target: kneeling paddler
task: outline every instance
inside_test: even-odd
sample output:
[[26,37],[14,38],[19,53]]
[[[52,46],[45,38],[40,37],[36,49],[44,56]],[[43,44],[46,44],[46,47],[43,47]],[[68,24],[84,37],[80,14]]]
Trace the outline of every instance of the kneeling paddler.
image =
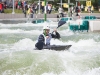
[[38,40],[38,41],[35,45],[35,46],[37,49],[42,50],[44,46],[47,46],[49,50],[50,48],[50,44],[51,38],[60,39],[60,35],[57,31],[56,28],[51,34],[50,31],[50,27],[48,26],[44,26],[43,29],[43,33],[39,35]]

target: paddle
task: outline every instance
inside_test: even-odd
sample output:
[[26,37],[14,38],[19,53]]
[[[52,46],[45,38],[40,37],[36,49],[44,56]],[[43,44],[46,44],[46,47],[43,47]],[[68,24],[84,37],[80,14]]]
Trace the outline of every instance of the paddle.
[[[35,46],[37,49],[42,50],[43,48],[44,43],[39,41],[39,42],[36,43]],[[58,27],[56,28],[58,28],[67,22],[65,21],[60,20],[58,23]],[[46,39],[45,37],[44,39]]]
[[60,20],[58,23],[58,27],[56,28],[58,28],[66,23],[66,21]]

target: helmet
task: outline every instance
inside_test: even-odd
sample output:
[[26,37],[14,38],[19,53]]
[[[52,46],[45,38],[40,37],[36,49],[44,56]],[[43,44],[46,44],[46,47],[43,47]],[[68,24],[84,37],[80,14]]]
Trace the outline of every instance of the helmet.
[[49,29],[50,31],[50,27],[48,26],[44,26],[43,29]]

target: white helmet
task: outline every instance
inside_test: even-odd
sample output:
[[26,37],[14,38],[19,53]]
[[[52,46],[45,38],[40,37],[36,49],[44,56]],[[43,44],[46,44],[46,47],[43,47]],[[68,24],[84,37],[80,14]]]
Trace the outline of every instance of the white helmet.
[[43,29],[49,29],[50,31],[50,27],[48,26],[44,26]]

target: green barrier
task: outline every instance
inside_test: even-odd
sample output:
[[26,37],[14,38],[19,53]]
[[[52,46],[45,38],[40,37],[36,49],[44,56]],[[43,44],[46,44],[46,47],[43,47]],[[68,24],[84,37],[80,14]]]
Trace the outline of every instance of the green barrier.
[[74,30],[72,31],[76,30],[74,31],[79,30],[79,26],[77,25],[70,25],[70,30]]
[[64,17],[60,19],[64,21],[72,20],[73,19],[68,17]]
[[89,28],[89,21],[83,21],[83,25],[85,30],[88,30]]
[[36,24],[37,23],[43,23],[45,21],[43,19],[40,19],[32,21],[32,23]]
[[69,25],[70,27],[69,26],[70,30],[74,31],[81,30],[79,31],[87,30],[88,33],[89,27],[89,22],[87,21],[83,21],[83,24],[81,25],[73,25],[71,24]]
[[90,16],[90,19],[96,19],[96,17],[94,16]]
[[61,18],[61,20],[64,20],[64,18]]
[[96,17],[94,16],[85,16],[84,20],[85,19],[88,19],[93,20],[91,19],[96,19]]

